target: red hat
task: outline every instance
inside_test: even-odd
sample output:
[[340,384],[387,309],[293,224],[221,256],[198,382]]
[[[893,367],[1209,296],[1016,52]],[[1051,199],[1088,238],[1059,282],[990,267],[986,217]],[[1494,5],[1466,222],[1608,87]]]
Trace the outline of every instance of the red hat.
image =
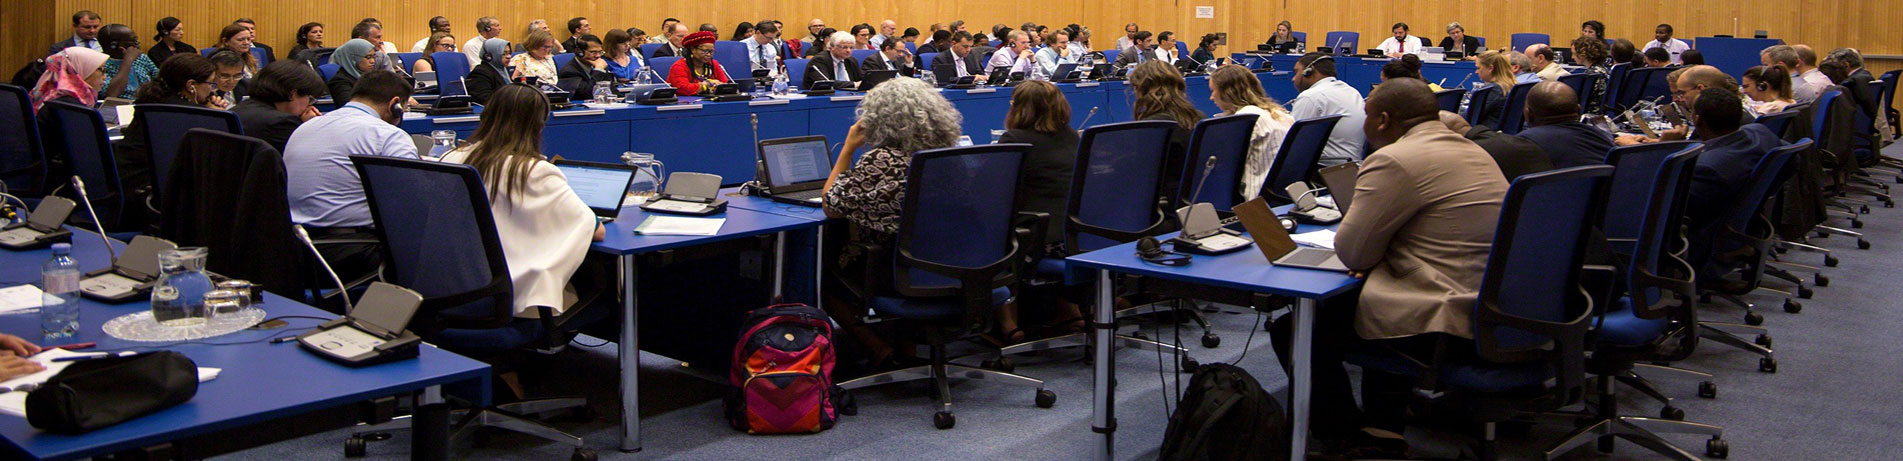
[[700,31],[687,35],[682,42],[684,48],[694,48],[701,44],[709,44],[713,43],[717,40],[714,33],[705,31]]

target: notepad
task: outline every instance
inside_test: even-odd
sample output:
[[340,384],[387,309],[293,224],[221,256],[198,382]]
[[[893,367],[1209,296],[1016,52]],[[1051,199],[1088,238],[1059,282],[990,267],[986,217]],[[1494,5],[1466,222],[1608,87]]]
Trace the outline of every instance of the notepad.
[[0,288],[0,314],[7,314],[30,309],[38,309],[42,304],[42,298],[43,292],[36,286],[27,284],[4,288]]
[[1299,244],[1331,250],[1335,248],[1335,242],[1336,232],[1332,230],[1318,230],[1314,231],[1291,235],[1291,239]]
[[[56,362],[52,360],[63,357],[101,355],[97,353],[86,353],[74,352],[62,349],[47,349],[31,357],[30,360],[39,363],[47,369],[36,373],[0,383],[0,387],[4,387],[10,390],[29,384],[37,386],[56,375],[66,367],[76,362]],[[11,391],[0,395],[0,413],[20,417],[26,417],[25,401],[28,391]],[[198,379],[201,383],[217,378],[222,369],[214,368],[198,367]]]
[[649,216],[632,231],[638,235],[667,235],[708,236],[715,235],[724,224],[726,218],[707,218],[668,216]]

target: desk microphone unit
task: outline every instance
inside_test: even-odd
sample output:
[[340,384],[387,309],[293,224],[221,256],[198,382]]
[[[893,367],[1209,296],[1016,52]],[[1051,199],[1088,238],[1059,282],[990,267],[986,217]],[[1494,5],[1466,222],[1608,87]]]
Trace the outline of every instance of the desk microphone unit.
[[66,198],[55,196],[45,196],[31,214],[28,221],[0,228],[0,247],[12,250],[30,250],[48,247],[54,243],[71,242],[72,232],[62,225],[70,216],[76,207],[76,203]]
[[[1198,202],[1178,210],[1178,218],[1183,223],[1182,232],[1171,240],[1176,251],[1182,253],[1205,255],[1219,255],[1246,248],[1252,244],[1250,240],[1242,237],[1240,232],[1225,228],[1214,209],[1212,204],[1207,202]],[[1207,160],[1194,191],[1189,198],[1193,200],[1199,197],[1216,162],[1216,156],[1211,155]]]
[[1320,206],[1315,199],[1315,194],[1324,189],[1310,189],[1303,181],[1297,181],[1286,187],[1286,191],[1293,202],[1293,206],[1289,214],[1293,215],[1305,222],[1320,224],[1330,224],[1341,221],[1342,213],[1334,209]]
[[414,291],[383,282],[372,282],[363,296],[360,308],[352,309],[348,315],[324,323],[296,338],[302,348],[318,356],[347,366],[358,367],[418,357],[421,338],[405,329],[424,298]]
[[80,282],[80,291],[83,297],[109,303],[120,303],[147,296],[160,275],[159,254],[176,249],[177,245],[167,240],[140,234],[128,243],[123,253],[123,258],[115,258],[111,267],[84,274]]
[[641,205],[641,209],[662,213],[704,216],[725,212],[727,201],[718,197],[718,192],[721,182],[721,177],[713,174],[686,172],[675,172],[670,174],[665,184],[664,192]]

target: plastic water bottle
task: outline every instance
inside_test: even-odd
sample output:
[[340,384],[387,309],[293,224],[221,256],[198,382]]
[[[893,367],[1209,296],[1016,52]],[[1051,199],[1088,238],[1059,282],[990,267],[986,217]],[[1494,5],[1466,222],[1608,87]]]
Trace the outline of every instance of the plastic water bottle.
[[70,255],[72,246],[68,243],[55,243],[52,248],[53,256],[42,266],[42,279],[43,291],[41,311],[42,331],[46,340],[72,337],[78,328],[79,308],[79,292],[81,272],[75,260]]
[[1032,62],[1031,68],[1032,68],[1031,74],[1028,78],[1028,80],[1043,81],[1048,81],[1049,79],[1042,66]]
[[640,85],[645,85],[654,83],[651,77],[651,70],[645,65],[636,70],[636,75],[635,84]]
[[920,69],[919,78],[929,85],[935,86],[939,86],[934,74],[930,69]]
[[775,73],[772,89],[775,95],[784,95],[788,93],[789,87],[789,78],[783,69]]

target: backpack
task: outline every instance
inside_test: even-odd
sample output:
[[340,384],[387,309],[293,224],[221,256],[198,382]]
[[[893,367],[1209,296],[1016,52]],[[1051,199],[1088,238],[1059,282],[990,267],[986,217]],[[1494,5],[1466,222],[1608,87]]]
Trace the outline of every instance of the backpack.
[[832,374],[836,360],[833,345],[831,321],[822,310],[802,304],[779,304],[749,312],[742,324],[745,329],[734,349],[730,369],[731,392],[725,401],[727,417],[733,428],[753,434],[815,433],[831,428],[840,412],[836,407],[844,392],[833,383]]
[[11,81],[12,85],[27,89],[31,92],[46,70],[45,58],[41,58],[30,62],[18,70],[13,75]]
[[1170,417],[1159,456],[1162,460],[1289,460],[1289,429],[1281,407],[1248,372],[1229,363],[1204,364],[1196,370],[1176,410]]

